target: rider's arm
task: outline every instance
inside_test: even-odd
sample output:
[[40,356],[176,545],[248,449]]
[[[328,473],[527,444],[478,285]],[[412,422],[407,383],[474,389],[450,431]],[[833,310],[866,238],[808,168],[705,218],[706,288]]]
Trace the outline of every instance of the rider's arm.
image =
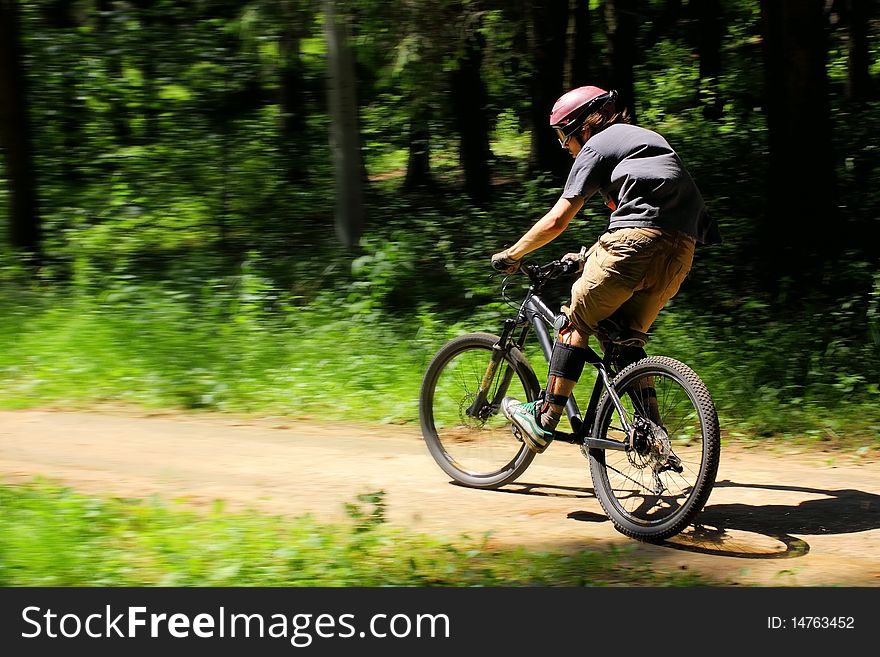
[[549,243],[561,234],[584,204],[584,200],[581,196],[572,198],[560,198],[547,214],[535,223],[532,228],[511,247],[506,250],[507,256],[518,261],[529,253]]

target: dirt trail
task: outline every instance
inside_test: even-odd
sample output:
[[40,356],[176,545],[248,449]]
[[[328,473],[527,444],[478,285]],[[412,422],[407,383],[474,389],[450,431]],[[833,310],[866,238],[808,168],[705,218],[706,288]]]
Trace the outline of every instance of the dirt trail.
[[454,486],[428,455],[417,429],[384,426],[346,427],[268,419],[243,419],[220,415],[140,414],[129,411],[76,412],[22,411],[0,413],[0,482],[23,482],[42,476],[85,492],[138,497],[155,495],[204,505],[223,498],[229,506],[293,515],[309,514],[333,522],[345,518],[344,505],[361,493],[385,490],[389,522],[400,527],[447,537],[490,535],[492,542],[538,548],[603,549],[613,545],[629,546],[660,570],[687,568],[733,584],[769,586],[880,586],[880,466],[876,461],[843,454],[791,453],[725,444],[716,487],[700,519],[704,529],[690,529],[666,544],[655,546],[630,541],[615,531],[593,496],[587,464],[574,446],[554,444],[516,483],[498,491],[483,491]]

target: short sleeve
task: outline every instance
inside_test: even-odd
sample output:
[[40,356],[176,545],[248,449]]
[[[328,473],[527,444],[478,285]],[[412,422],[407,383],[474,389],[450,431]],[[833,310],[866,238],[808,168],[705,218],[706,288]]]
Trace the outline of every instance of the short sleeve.
[[563,190],[562,197],[567,199],[581,197],[586,201],[601,188],[601,184],[603,157],[591,148],[585,146],[577,155]]

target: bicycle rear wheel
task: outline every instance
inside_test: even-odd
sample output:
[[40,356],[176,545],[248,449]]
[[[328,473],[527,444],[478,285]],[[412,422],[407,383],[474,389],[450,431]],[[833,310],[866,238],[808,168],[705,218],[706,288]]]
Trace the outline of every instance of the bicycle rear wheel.
[[513,435],[510,423],[499,411],[501,399],[508,394],[522,400],[533,400],[539,395],[540,388],[533,371],[521,353],[514,348],[505,353],[494,374],[485,403],[482,408],[469,410],[473,404],[499,338],[488,333],[473,333],[453,339],[438,352],[427,369],[420,392],[420,418],[423,435],[430,453],[441,468],[456,481],[467,486],[481,488],[497,488],[516,479],[531,463],[535,454]]
[[632,448],[625,451],[589,449],[590,469],[596,495],[606,513],[620,532],[635,539],[653,542],[664,540],[682,531],[703,508],[713,488],[720,458],[720,430],[716,411],[708,390],[695,372],[685,364],[667,357],[648,357],[628,366],[615,377],[613,386],[620,399],[629,424],[639,427],[634,437],[626,435],[617,409],[606,391],[598,406],[593,436],[631,442]]

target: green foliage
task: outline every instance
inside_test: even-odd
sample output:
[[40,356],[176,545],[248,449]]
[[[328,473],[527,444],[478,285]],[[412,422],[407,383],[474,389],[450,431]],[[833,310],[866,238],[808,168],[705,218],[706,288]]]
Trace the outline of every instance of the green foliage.
[[[375,241],[350,275],[340,270],[326,288],[295,299],[266,275],[266,263],[254,253],[235,277],[148,285],[124,275],[103,291],[80,287],[71,292],[25,283],[24,273],[10,266],[2,268],[0,303],[0,405],[18,407],[49,403],[75,405],[105,401],[276,414],[346,421],[417,422],[417,393],[427,363],[442,343],[459,333],[476,330],[500,331],[502,320],[514,311],[499,299],[500,277],[488,275],[481,250],[464,254],[437,241],[404,241]],[[725,428],[747,434],[796,436],[846,434],[842,445],[874,444],[880,428],[877,347],[879,284],[866,311],[846,305],[830,314],[818,307],[809,331],[778,318],[767,305],[753,300],[730,309],[725,317],[706,316],[684,290],[660,316],[649,351],[671,355],[692,364],[714,394]],[[867,312],[872,327],[861,337],[834,336],[837,324],[852,325],[858,312]],[[539,379],[546,374],[546,364],[539,354],[530,352]],[[525,289],[515,284],[508,291],[514,301]],[[559,303],[567,293],[564,281],[557,290]],[[330,407],[323,401],[330,390],[335,401]]]
[[[349,516],[355,523],[354,529],[356,533],[362,533],[367,532],[385,523],[386,519],[386,504],[384,501],[385,491],[377,491],[372,493],[366,493],[358,495],[357,500],[362,504],[354,503],[346,503],[346,510]],[[366,510],[364,504],[370,505]]]
[[343,587],[397,586],[681,586],[712,585],[711,581],[677,571],[665,572],[650,568],[622,551],[581,551],[573,554],[538,553],[490,547],[487,541],[463,538],[450,542],[394,530],[384,520],[381,492],[361,494],[358,501],[376,506],[365,512],[357,502],[347,505],[352,523],[335,525],[320,524],[308,516],[294,519],[254,513],[228,513],[217,503],[211,512],[197,513],[181,504],[152,500],[94,498],[43,483],[0,487],[0,586],[320,586]]
[[[675,300],[661,315],[654,330],[655,337],[649,345],[648,353],[667,354],[690,364],[707,383],[719,412],[722,428],[739,435],[764,439],[774,436],[808,444],[817,440],[831,440],[829,445],[850,450],[866,446],[873,448],[880,446],[880,389],[876,375],[878,369],[877,348],[854,340],[839,340],[821,349],[822,337],[796,328],[777,318],[762,304],[747,304],[721,321],[707,321]],[[818,311],[813,323],[828,322]]]
[[[359,0],[346,5],[352,16],[368,186],[366,235],[353,253],[335,246],[332,229],[333,197],[324,95],[326,50],[320,13],[312,2],[180,3],[112,3],[103,15],[84,2],[59,25],[56,2],[38,0],[21,6],[46,258],[35,277],[8,252],[0,252],[0,400],[5,406],[121,400],[147,404],[413,422],[419,381],[433,350],[458,331],[499,329],[510,308],[500,299],[500,281],[487,267],[489,256],[517,239],[557,198],[562,180],[527,173],[532,64],[526,6],[432,0],[426,4]],[[880,104],[845,100],[847,39],[840,28],[832,32],[829,72],[840,225],[829,230],[854,236],[825,277],[834,283],[820,295],[771,294],[759,260],[769,193],[805,193],[772,188],[766,174],[768,153],[758,1],[722,1],[722,117],[709,121],[702,113],[695,19],[686,2],[661,34],[656,24],[676,3],[646,2],[635,72],[638,121],[661,132],[679,152],[721,226],[723,245],[698,251],[694,273],[656,327],[652,351],[682,354],[708,381],[730,425],[751,433],[876,432],[880,326],[877,240],[869,240],[880,202],[880,155],[874,135]],[[478,33],[486,40],[482,70],[493,118],[494,180],[488,204],[475,208],[462,195],[458,144],[449,107],[448,74],[457,68],[466,39]],[[414,110],[427,116],[434,186],[415,194],[402,191]],[[549,259],[593,241],[608,221],[603,206],[592,201],[564,235],[533,257]],[[596,82],[605,83],[604,4],[591,1]],[[0,185],[0,221],[6,222],[7,185]],[[328,410],[315,392],[328,390],[338,402]],[[554,292],[561,302],[568,291],[562,284]],[[283,124],[297,117],[292,134]],[[294,100],[284,109],[282,91]]]

